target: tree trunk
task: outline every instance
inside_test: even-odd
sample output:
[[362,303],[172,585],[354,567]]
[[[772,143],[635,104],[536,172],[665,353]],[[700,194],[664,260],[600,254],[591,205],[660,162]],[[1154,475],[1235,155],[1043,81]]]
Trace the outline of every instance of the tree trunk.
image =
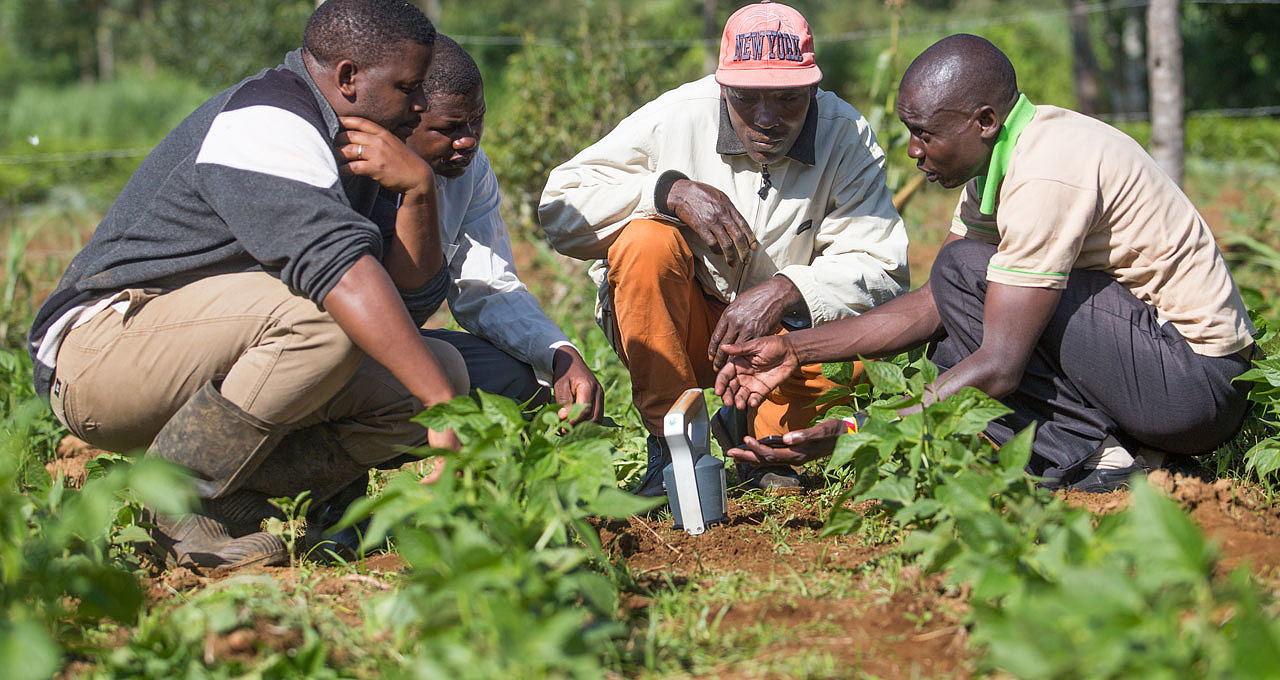
[[1100,112],[1100,89],[1098,79],[1099,66],[1094,56],[1091,37],[1090,17],[1087,11],[1087,0],[1068,0],[1068,5],[1071,12],[1071,26],[1073,61],[1073,71],[1077,108],[1080,112],[1090,115],[1095,115]]
[[95,32],[95,40],[99,82],[110,82],[114,80],[115,70],[113,30],[109,24],[100,20]]
[[1148,107],[1145,43],[1145,28],[1143,18],[1143,10],[1139,8],[1125,10],[1122,29],[1121,40],[1123,59],[1121,64],[1123,91],[1120,111],[1135,113],[1147,111]]
[[704,71],[711,74],[716,70],[718,63],[719,40],[723,31],[717,19],[717,0],[703,0],[703,38],[709,45],[704,54]]
[[1179,29],[1179,13],[1178,0],[1151,0],[1147,10],[1147,32],[1151,119],[1151,155],[1175,182],[1181,185],[1183,177],[1184,109],[1184,87],[1182,67],[1182,42]]
[[139,9],[140,21],[144,27],[143,38],[140,42],[141,44],[140,67],[143,74],[149,78],[154,75],[156,63],[153,53],[152,41],[156,15],[155,0],[143,0]]

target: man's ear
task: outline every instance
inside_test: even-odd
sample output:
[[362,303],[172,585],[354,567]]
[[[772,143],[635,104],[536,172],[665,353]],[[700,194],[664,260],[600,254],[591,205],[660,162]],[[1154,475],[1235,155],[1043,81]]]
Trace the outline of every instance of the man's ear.
[[349,100],[353,100],[356,95],[356,82],[359,70],[357,65],[351,59],[342,59],[335,64],[333,71],[336,88],[343,97]]
[[980,129],[980,137],[985,141],[989,141],[993,142],[997,138],[1002,127],[1003,122],[998,114],[992,106],[988,105],[981,105],[974,114],[974,118]]

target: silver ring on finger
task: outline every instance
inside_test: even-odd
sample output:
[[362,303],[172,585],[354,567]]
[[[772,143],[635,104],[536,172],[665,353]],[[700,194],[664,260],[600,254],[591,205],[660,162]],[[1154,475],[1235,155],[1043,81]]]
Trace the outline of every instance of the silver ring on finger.
[[356,152],[357,159],[362,159],[363,157],[363,145],[357,145],[357,154]]

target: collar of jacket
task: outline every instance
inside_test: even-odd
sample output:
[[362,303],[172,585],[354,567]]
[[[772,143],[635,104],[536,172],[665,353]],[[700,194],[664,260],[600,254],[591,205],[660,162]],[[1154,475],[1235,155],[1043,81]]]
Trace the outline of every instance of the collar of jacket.
[[302,78],[309,88],[316,100],[328,129],[330,140],[335,137],[340,128],[336,113],[314,81],[305,65],[302,55],[302,48],[298,48],[286,54],[283,66],[284,69],[294,72]]
[[[810,103],[800,134],[785,156],[810,166],[816,163],[816,131],[818,119],[816,93]],[[722,155],[741,155],[746,153],[746,149],[741,140],[734,131],[730,120],[726,100],[720,98],[720,115],[716,151]]]

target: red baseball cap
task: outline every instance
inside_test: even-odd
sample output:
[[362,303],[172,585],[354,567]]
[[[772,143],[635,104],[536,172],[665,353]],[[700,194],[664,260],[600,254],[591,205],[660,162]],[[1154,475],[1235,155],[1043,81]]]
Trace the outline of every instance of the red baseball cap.
[[740,8],[731,16],[725,26],[719,56],[719,64],[715,74],[717,82],[724,86],[752,88],[777,88],[809,86],[821,81],[822,74],[814,59],[813,37],[807,22],[799,12],[790,6],[766,1]]

